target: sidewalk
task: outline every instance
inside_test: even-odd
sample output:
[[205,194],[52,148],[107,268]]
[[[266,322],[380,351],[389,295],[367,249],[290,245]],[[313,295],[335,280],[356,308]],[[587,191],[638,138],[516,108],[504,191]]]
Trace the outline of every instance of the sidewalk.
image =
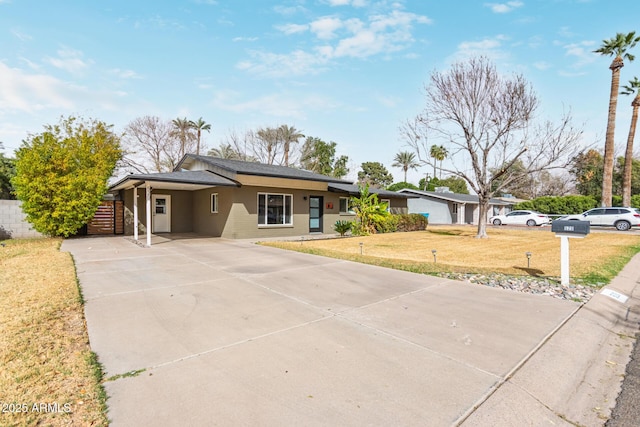
[[610,418],[612,409],[620,392],[626,366],[629,361],[640,322],[640,255],[638,253],[603,291],[608,289],[629,298],[623,303],[601,292],[597,294],[573,316],[492,394],[469,410],[459,423],[464,426],[557,425],[601,426]]

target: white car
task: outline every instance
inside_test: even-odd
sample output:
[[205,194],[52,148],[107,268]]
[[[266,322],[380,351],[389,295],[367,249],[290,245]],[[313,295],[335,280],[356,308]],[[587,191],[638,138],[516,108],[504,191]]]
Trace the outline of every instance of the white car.
[[492,216],[489,220],[490,223],[497,226],[502,225],[517,225],[538,226],[548,224],[551,222],[549,217],[546,215],[535,211],[525,210],[516,210],[504,215]]
[[620,231],[625,231],[629,230],[634,226],[640,226],[640,214],[635,208],[617,207],[607,207],[605,208],[597,208],[591,209],[581,214],[564,216],[558,219],[565,220],[579,220],[588,221],[593,226],[613,226]]

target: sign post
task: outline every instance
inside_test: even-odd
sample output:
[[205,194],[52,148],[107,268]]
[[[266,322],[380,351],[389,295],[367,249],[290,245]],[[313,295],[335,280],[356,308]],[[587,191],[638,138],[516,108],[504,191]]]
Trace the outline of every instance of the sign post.
[[560,237],[561,255],[561,285],[569,285],[569,258],[569,238],[584,238],[590,231],[590,223],[587,221],[565,220],[556,220],[552,222],[552,229],[551,231],[556,233],[556,237]]

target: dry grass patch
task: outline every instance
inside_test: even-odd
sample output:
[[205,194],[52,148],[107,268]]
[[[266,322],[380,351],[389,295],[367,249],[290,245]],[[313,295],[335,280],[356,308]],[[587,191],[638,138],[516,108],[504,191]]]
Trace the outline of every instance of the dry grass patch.
[[97,367],[89,345],[84,318],[82,302],[77,284],[74,265],[70,254],[59,252],[60,239],[39,239],[35,240],[10,240],[5,242],[6,247],[0,247],[0,367],[0,400],[3,411],[0,415],[0,425],[95,426],[108,424],[105,414],[105,396],[96,374]]
[[[513,275],[531,275],[549,277],[560,277],[560,240],[548,228],[519,230],[489,227],[489,239],[475,239],[476,228],[469,226],[430,226],[428,230],[415,232],[380,234],[370,236],[296,242],[271,242],[266,245],[348,259],[427,273],[449,272],[480,273],[492,272]],[[582,239],[570,239],[571,278],[580,278],[593,283],[613,277],[632,255],[640,251],[640,237],[628,234],[611,233],[593,233]],[[527,268],[526,252],[532,252],[531,267]],[[437,250],[437,265],[433,261],[432,249]],[[361,257],[359,242],[363,242],[363,254]]]

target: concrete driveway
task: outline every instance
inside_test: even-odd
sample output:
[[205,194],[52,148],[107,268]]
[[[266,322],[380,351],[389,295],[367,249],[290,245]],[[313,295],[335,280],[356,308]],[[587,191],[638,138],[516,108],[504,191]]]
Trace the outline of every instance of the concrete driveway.
[[[599,414],[586,407],[583,418],[544,400],[553,400],[553,387],[560,391],[565,383],[549,384],[549,376],[569,372],[571,381],[584,383],[586,373],[573,374],[573,359],[562,356],[562,345],[576,338],[575,348],[584,353],[588,338],[571,335],[556,343],[556,337],[584,311],[577,303],[476,285],[259,246],[247,242],[194,237],[174,240],[162,239],[150,248],[142,248],[122,237],[74,239],[65,241],[61,250],[72,252],[86,303],[85,310],[91,346],[106,370],[109,416],[114,426],[285,425],[454,425],[507,425],[525,420],[531,425],[570,425],[563,419],[588,425]],[[623,373],[628,354],[605,348],[604,357]],[[619,334],[596,330],[594,348],[625,345],[611,342]],[[616,378],[602,387],[614,388],[584,402],[587,407],[616,397]],[[571,403],[570,396],[556,396],[556,401]],[[620,374],[612,364],[609,370],[614,377]],[[571,382],[572,392],[579,394],[579,386]],[[520,406],[511,407],[509,399],[517,399]],[[584,354],[578,355],[588,363],[593,361]]]

